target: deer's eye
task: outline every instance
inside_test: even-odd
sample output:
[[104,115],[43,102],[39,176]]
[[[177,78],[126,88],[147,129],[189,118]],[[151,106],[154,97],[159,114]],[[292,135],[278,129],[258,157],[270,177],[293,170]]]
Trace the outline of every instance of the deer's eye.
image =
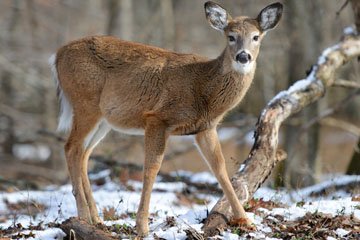
[[233,36],[228,36],[228,38],[230,42],[234,42],[235,41],[235,37]]
[[259,37],[258,35],[255,35],[253,38],[254,41],[258,41]]

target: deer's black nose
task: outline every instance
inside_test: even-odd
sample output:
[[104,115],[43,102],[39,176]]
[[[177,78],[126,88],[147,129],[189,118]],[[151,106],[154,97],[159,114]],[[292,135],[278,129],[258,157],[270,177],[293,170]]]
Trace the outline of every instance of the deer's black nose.
[[244,64],[251,60],[251,55],[247,53],[244,51],[240,52],[240,53],[236,55],[236,61],[240,62],[240,63]]

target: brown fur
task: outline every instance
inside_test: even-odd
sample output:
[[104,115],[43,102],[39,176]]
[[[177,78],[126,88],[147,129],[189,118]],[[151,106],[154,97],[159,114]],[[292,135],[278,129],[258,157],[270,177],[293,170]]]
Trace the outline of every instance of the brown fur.
[[[84,147],[84,141],[101,119],[106,119],[108,123],[121,130],[142,129],[145,133],[144,185],[137,217],[137,230],[140,235],[148,234],[148,211],[151,191],[156,176],[159,170],[164,153],[167,138],[171,135],[183,135],[196,134],[196,141],[201,152],[219,181],[231,205],[236,218],[246,218],[251,223],[235,194],[225,168],[225,163],[216,131],[216,127],[226,113],[240,102],[251,84],[254,75],[256,58],[258,54],[262,33],[257,20],[246,17],[233,18],[227,13],[228,24],[224,31],[226,36],[230,31],[237,33],[237,43],[232,45],[227,44],[219,58],[212,60],[192,54],[184,54],[136,43],[123,41],[112,37],[89,37],[71,42],[59,49],[56,56],[56,67],[61,89],[65,94],[73,108],[73,123],[70,135],[65,146],[65,150],[69,171],[75,194],[79,217],[87,219],[91,222],[101,222],[92,196],[87,174],[87,162],[93,146]],[[239,49],[248,49],[253,56],[254,67],[245,74],[234,70],[232,64]],[[259,45],[252,43],[250,34],[255,31],[260,33]],[[211,25],[215,24],[212,19],[208,19]],[[215,4],[210,6],[221,7]]]
[[[121,129],[145,128],[147,116],[154,115],[168,126],[168,130],[171,134],[182,135],[199,132],[217,124],[225,113],[239,103],[251,83],[254,71],[246,75],[240,74],[228,67],[227,50],[217,59],[211,60],[191,54],[181,54],[146,45],[123,41],[112,37],[90,37],[69,43],[58,51],[56,64],[61,86],[72,105],[75,113],[83,114],[86,110],[94,114],[105,117],[110,123]],[[91,111],[88,105],[92,106]]]

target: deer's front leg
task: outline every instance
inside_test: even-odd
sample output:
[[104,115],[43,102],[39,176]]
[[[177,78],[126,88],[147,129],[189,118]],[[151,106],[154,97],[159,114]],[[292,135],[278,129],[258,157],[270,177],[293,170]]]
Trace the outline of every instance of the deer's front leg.
[[147,118],[147,123],[145,131],[145,159],[143,171],[143,187],[142,192],[141,199],[138,210],[136,220],[136,226],[137,232],[139,236],[146,236],[149,232],[148,222],[149,206],[150,198],[154,182],[155,179],[159,171],[163,159],[166,142],[168,136],[166,132],[166,126],[162,121],[158,120],[154,117]]
[[216,128],[213,128],[202,132],[196,135],[196,142],[203,157],[209,164],[213,172],[220,184],[228,201],[229,201],[233,211],[235,218],[242,218],[246,219],[248,225],[253,225],[252,220],[247,217],[245,211],[243,207],[240,203],[237,197],[229,179],[228,174],[226,170],[225,161],[222,153],[221,148],[216,130]]

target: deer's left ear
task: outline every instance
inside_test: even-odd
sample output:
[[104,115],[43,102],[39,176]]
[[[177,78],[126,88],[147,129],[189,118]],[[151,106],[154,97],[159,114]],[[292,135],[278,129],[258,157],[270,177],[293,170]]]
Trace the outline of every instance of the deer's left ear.
[[257,20],[262,31],[265,32],[272,29],[276,27],[281,18],[283,10],[283,6],[281,3],[277,2],[270,5],[264,8],[259,14],[257,18]]

